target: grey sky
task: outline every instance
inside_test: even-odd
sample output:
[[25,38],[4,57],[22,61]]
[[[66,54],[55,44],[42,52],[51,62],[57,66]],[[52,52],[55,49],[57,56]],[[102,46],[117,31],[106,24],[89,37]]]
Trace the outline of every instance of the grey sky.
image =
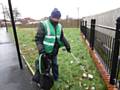
[[[14,8],[18,8],[19,12],[21,13],[22,17],[31,17],[35,19],[39,19],[44,17],[46,16],[50,16],[50,14],[52,10],[52,9],[56,7],[57,8],[61,11],[62,17],[62,18],[66,18],[66,14],[67,15],[70,17],[75,18],[87,16],[96,14],[100,13],[114,9],[119,8],[120,6],[120,0],[11,0],[12,2],[12,4]],[[7,8],[8,6],[7,1],[9,0],[0,0],[0,3],[3,3]],[[0,5],[0,18],[3,18],[2,12],[2,8]],[[78,11],[79,9],[79,13],[78,15]]]

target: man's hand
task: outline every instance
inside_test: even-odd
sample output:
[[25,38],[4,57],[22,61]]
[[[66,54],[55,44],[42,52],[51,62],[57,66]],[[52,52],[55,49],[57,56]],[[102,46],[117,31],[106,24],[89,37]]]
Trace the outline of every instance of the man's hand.
[[48,56],[44,53],[42,53],[43,58],[46,59],[47,57]]
[[66,47],[67,51],[67,52],[71,53],[71,48],[70,47]]
[[53,55],[51,54],[46,53],[42,53],[42,57],[46,60],[48,59],[52,59],[53,57]]

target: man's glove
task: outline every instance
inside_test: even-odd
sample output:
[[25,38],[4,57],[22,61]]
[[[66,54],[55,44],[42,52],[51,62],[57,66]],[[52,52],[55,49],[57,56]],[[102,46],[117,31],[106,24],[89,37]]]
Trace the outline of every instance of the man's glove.
[[46,53],[42,53],[42,57],[46,60],[54,58],[53,57],[53,55],[51,54]]
[[42,57],[45,59],[47,59],[47,57],[46,53],[42,53]]
[[40,49],[39,52],[39,54],[44,54],[45,52],[45,50],[44,49]]
[[71,48],[70,47],[66,47],[67,51],[67,52],[71,53]]

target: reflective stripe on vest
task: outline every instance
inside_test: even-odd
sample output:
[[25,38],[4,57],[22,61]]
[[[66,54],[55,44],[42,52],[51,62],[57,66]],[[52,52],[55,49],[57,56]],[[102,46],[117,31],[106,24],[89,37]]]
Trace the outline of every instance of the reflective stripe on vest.
[[55,36],[50,36],[46,35],[45,37],[47,38],[51,38],[55,39]]
[[51,43],[44,41],[43,44],[53,46],[55,45],[52,43]]

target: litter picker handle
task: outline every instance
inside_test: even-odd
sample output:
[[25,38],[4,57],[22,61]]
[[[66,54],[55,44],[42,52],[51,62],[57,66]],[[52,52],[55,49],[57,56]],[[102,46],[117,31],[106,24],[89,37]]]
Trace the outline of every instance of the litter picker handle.
[[38,60],[39,58],[39,72],[41,73],[42,72],[41,69],[41,60],[42,54],[40,54]]
[[79,61],[72,52],[71,54],[70,52],[71,55],[78,64],[79,62]]

